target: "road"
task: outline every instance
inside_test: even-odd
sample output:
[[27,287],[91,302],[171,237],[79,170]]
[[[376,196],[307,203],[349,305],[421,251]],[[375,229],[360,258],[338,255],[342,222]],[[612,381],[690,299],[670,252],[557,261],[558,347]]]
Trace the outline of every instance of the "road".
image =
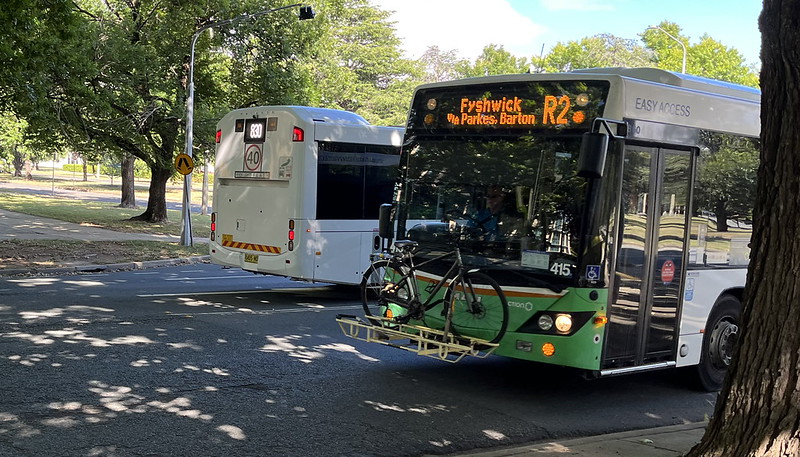
[[497,357],[451,364],[343,337],[334,319],[336,313],[355,313],[359,306],[353,289],[318,286],[201,264],[197,265],[86,275],[21,277],[0,279],[0,452],[0,456],[114,456],[420,456],[698,421],[712,414],[715,395],[692,390],[677,371],[586,381],[572,372]]

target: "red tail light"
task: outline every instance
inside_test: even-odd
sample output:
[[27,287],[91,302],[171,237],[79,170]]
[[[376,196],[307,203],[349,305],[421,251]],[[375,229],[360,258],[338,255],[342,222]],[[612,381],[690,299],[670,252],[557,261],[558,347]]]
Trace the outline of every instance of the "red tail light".
[[211,217],[211,222],[210,231],[211,231],[210,235],[210,239],[213,241],[215,240],[216,222],[216,212],[212,212]]
[[294,246],[295,234],[295,221],[293,220],[289,220],[288,240],[288,249],[289,251],[293,251]]
[[221,142],[222,130],[217,130],[215,138],[215,141],[217,144]]
[[303,129],[300,128],[295,126],[293,129],[292,140],[294,142],[300,142],[304,141],[304,133]]

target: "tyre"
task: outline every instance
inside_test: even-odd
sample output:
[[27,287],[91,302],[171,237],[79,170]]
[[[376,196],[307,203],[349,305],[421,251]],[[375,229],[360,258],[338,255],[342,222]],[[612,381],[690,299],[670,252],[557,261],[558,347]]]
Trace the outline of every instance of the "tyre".
[[483,339],[491,343],[498,343],[505,334],[508,323],[508,302],[498,283],[486,274],[478,272],[468,272],[458,281],[454,281],[445,292],[444,303],[450,305],[451,321],[451,329],[453,334]]
[[405,267],[398,265],[393,260],[379,260],[372,263],[364,273],[360,285],[362,303],[365,315],[373,325],[390,326],[388,321],[376,319],[370,319],[371,317],[396,318],[407,313],[405,304],[411,295],[407,281],[403,279]]
[[731,295],[723,295],[715,304],[707,323],[703,339],[702,351],[699,365],[697,367],[697,376],[700,386],[707,391],[717,391],[721,389],[727,370],[730,365],[738,341],[741,318],[741,304],[738,298]]

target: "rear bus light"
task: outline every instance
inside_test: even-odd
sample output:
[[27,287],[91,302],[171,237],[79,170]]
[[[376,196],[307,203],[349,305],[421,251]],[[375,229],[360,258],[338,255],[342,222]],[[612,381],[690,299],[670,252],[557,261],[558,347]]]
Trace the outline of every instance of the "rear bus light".
[[211,231],[210,235],[210,239],[213,241],[215,240],[216,222],[216,212],[212,212],[211,216],[211,220],[210,231]]
[[300,128],[295,126],[293,129],[292,137],[292,141],[295,142],[303,142],[304,140],[304,133],[303,129]]
[[217,130],[216,133],[215,137],[215,141],[218,145],[221,142],[222,130]]
[[289,228],[287,236],[288,236],[288,249],[289,251],[293,251],[294,245],[295,233],[294,228],[295,230],[295,221],[293,220],[289,220]]

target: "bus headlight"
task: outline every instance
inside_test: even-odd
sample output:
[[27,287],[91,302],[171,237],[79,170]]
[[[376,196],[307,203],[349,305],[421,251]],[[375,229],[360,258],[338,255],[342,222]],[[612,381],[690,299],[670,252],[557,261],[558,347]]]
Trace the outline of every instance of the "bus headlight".
[[547,314],[543,314],[539,317],[538,321],[538,325],[541,330],[545,331],[549,331],[553,326],[553,320],[551,316]]
[[572,318],[569,314],[559,314],[555,320],[555,326],[558,331],[562,333],[569,333],[572,328],[573,323]]

